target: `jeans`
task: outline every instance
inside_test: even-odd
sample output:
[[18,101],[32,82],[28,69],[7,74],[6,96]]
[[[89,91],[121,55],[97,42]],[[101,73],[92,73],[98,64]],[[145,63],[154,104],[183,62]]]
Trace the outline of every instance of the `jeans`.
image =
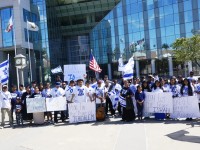
[[136,113],[138,113],[138,117],[142,117],[143,115],[143,109],[144,105],[143,104],[141,105],[138,103],[136,103],[138,112]]
[[1,126],[4,126],[5,124],[5,115],[7,112],[9,119],[10,125],[12,125],[13,124],[11,114],[11,109],[7,108],[1,108],[1,112],[2,118]]

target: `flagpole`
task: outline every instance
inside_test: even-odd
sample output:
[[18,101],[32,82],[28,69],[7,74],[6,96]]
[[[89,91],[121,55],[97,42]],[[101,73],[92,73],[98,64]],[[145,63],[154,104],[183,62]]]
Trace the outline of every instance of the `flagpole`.
[[[9,52],[7,57],[8,61],[8,73],[9,75],[9,70],[10,66],[9,68],[10,64],[9,60],[10,62],[9,57]],[[8,88],[6,89],[9,89],[9,77],[8,75],[8,79],[7,86]]]
[[30,52],[30,48],[29,35],[28,22],[28,20],[26,16],[27,30],[27,35],[28,41],[29,55],[29,64],[30,78],[30,82],[32,82],[32,68],[31,61]]
[[[16,41],[15,27],[14,24],[14,18],[13,20],[13,37],[14,43],[15,53],[15,57],[17,54]],[[17,82],[17,87],[19,91],[19,74],[17,66],[16,68]]]

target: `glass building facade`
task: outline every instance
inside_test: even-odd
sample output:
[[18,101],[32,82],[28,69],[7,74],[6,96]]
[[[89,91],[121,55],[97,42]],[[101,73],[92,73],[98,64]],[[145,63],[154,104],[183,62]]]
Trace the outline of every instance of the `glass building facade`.
[[[90,45],[96,58],[101,65],[104,66],[108,63],[112,62],[113,70],[117,70],[117,61],[122,54],[123,60],[126,61],[132,56],[134,56],[136,63],[136,67],[141,75],[145,75],[150,73],[154,73],[156,72],[163,75],[169,75],[168,63],[168,59],[172,54],[172,44],[177,38],[184,37],[191,37],[196,30],[197,32],[200,28],[200,0],[121,0],[121,2],[97,25],[94,28],[90,33]],[[178,64],[173,60],[173,68],[174,74],[180,74],[176,68],[178,68]],[[115,72],[114,75],[118,75]],[[152,65],[154,66],[152,69]]]
[[0,9],[0,17],[1,27],[2,39],[1,37],[2,41],[2,48],[10,47],[14,45],[13,38],[13,31],[9,32],[5,32],[6,29],[8,24],[9,20],[11,17],[13,13],[13,8],[4,8]]
[[[36,22],[39,27],[39,32],[34,32],[29,31],[30,38],[29,40],[33,42],[34,49],[35,53],[36,61],[36,68],[38,72],[37,77],[37,79],[41,82],[43,82],[51,80],[50,75],[50,64],[49,45],[48,30],[47,23],[46,4],[46,0],[31,0],[31,13],[27,13],[28,14],[32,16],[30,19],[32,19],[32,22]],[[25,30],[25,32],[25,37],[27,41],[26,32]],[[24,10],[24,14],[27,14],[26,13],[26,10]],[[25,16],[27,15],[24,15],[24,20],[25,18]]]

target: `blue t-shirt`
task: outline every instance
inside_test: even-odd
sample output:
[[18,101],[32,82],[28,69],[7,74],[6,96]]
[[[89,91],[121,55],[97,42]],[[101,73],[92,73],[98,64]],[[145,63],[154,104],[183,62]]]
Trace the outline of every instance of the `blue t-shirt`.
[[136,91],[135,96],[135,100],[137,101],[141,101],[145,100],[145,95],[143,91],[139,93],[140,92]]

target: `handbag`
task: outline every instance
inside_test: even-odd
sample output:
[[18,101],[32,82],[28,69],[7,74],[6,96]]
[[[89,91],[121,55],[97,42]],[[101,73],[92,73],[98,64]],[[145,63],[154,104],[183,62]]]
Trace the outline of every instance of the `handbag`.
[[105,109],[102,104],[101,102],[101,106],[97,108],[96,115],[96,120],[105,120]]

